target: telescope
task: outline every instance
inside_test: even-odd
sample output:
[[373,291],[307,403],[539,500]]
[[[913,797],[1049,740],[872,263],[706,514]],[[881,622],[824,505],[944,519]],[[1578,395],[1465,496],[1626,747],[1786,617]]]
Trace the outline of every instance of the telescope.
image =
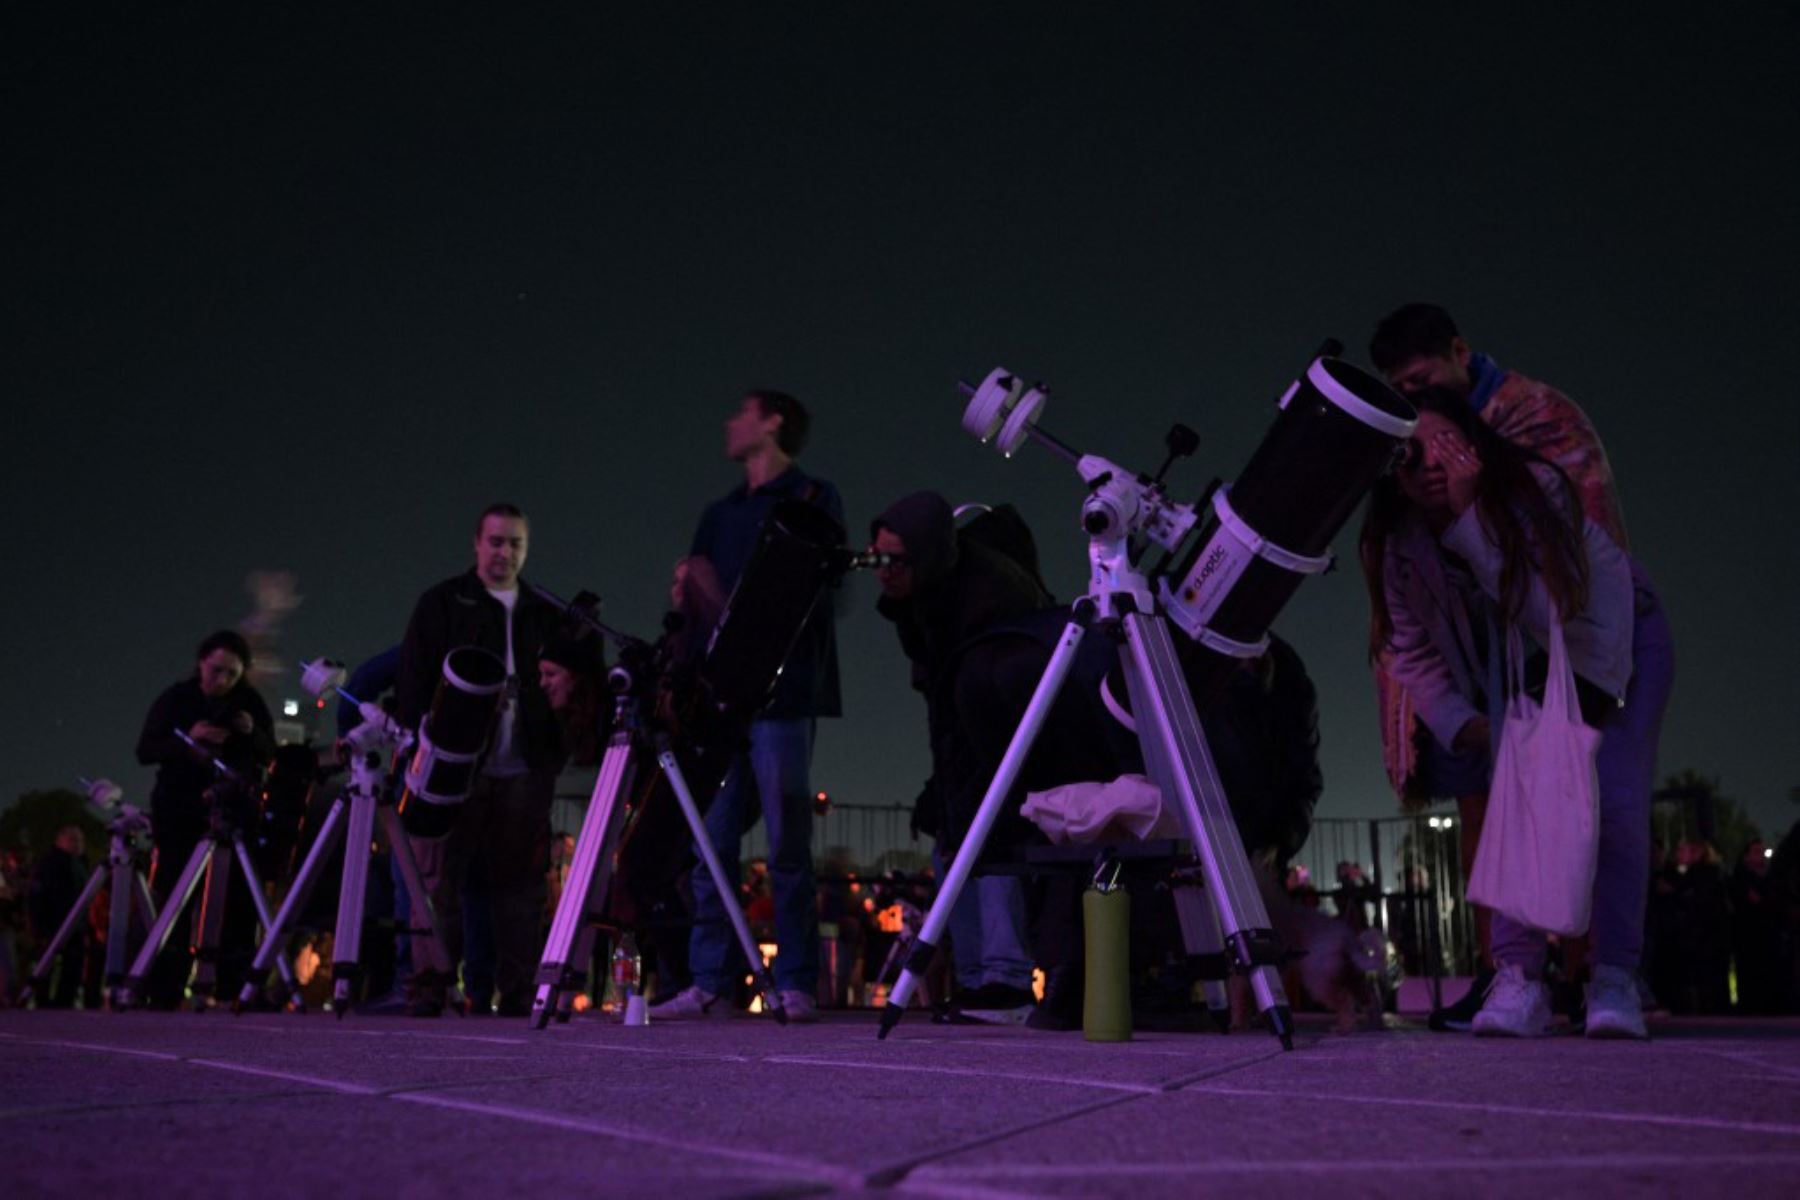
[[404,773],[405,790],[398,807],[401,822],[409,834],[420,837],[447,836],[459,805],[465,800],[475,780],[478,765],[499,714],[507,685],[505,664],[497,655],[475,646],[454,647],[445,656],[431,708],[419,724],[414,755]]
[[[1319,354],[1281,396],[1276,420],[1234,484],[1215,481],[1193,505],[1171,500],[1158,477],[1145,476],[1097,456],[1079,453],[1038,426],[1049,391],[998,368],[969,393],[964,428],[1008,457],[1030,439],[1073,464],[1089,489],[1082,518],[1098,568],[1126,574],[1151,556],[1141,577],[1152,587],[1126,591],[1137,612],[1161,611],[1198,649],[1186,656],[1188,683],[1196,708],[1204,709],[1221,692],[1237,661],[1266,653],[1269,626],[1305,577],[1331,569],[1330,543],[1412,433],[1417,414],[1385,382],[1339,359]],[[1192,443],[1172,433],[1170,462]]]
[[[1177,425],[1168,438],[1169,457],[1155,476],[1134,472],[1100,456],[1081,453],[1039,427],[1048,392],[1000,367],[967,393],[964,429],[1009,457],[1029,439],[1074,465],[1087,488],[1080,519],[1089,543],[1090,584],[1051,656],[882,1012],[880,1038],[896,1027],[948,924],[949,914],[1013,788],[1090,628],[1114,640],[1130,703],[1130,716],[1106,693],[1107,706],[1136,736],[1150,779],[1182,820],[1208,894],[1197,942],[1228,949],[1234,966],[1248,977],[1260,1011],[1285,1049],[1292,1049],[1293,1021],[1277,970],[1286,955],[1271,926],[1198,715],[1216,699],[1240,662],[1266,652],[1269,626],[1303,578],[1330,569],[1329,543],[1411,434],[1418,418],[1409,405],[1380,380],[1334,357],[1328,345],[1282,395],[1276,420],[1234,486],[1215,481],[1195,505],[1171,500],[1161,481],[1170,466],[1198,445],[1193,431]],[[1190,651],[1178,650],[1170,629],[1185,635]]]

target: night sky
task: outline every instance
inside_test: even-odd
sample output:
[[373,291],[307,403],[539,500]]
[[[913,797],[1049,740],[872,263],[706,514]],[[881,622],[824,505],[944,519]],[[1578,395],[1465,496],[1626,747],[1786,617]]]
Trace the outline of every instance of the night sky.
[[[805,466],[841,485],[854,539],[892,498],[928,486],[961,500],[1015,501],[1037,529],[1052,587],[1066,600],[1086,584],[1076,476],[1034,448],[1007,463],[960,432],[957,382],[1003,364],[1054,389],[1044,426],[1084,449],[1150,470],[1174,419],[1202,432],[1201,452],[1174,476],[1180,494],[1237,472],[1273,417],[1272,403],[1324,336],[1340,336],[1360,362],[1374,320],[1408,299],[1445,302],[1476,347],[1573,395],[1598,424],[1615,466],[1635,548],[1664,588],[1680,656],[1660,766],[1714,774],[1773,833],[1788,826],[1800,767],[1795,384],[1800,83],[1794,10],[1776,5],[1689,6],[1675,22],[1646,23],[1643,7],[1239,4],[994,6],[515,6],[326,18],[316,6],[10,6],[3,35],[8,255],[1,477],[13,583],[5,590],[0,799],[102,773],[148,797],[132,746],[150,699],[190,669],[197,638],[246,614],[251,569],[292,569],[305,599],[284,630],[287,656],[359,659],[397,640],[418,592],[467,566],[473,516],[492,499],[514,499],[533,517],[528,576],[565,592],[592,587],[615,625],[651,633],[702,506],[735,483],[719,426],[749,386],[792,390],[816,413]],[[849,801],[908,801],[927,771],[922,706],[865,579],[841,628],[847,717],[821,728],[814,783]],[[1389,815],[1365,653],[1366,605],[1346,532],[1343,571],[1306,584],[1276,626],[1305,656],[1320,691],[1327,816]]]

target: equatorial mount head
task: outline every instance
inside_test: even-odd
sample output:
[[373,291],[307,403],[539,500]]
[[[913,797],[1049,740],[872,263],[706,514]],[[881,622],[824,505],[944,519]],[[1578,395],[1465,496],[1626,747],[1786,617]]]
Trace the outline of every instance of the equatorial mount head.
[[302,664],[300,682],[304,691],[316,698],[321,698],[340,690],[346,681],[348,672],[344,664],[324,657],[320,657]]

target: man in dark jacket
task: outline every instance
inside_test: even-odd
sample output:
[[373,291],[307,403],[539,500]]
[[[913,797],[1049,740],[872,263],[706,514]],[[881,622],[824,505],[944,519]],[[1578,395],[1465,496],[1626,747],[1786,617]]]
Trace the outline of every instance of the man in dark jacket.
[[[151,798],[152,839],[155,849],[150,887],[161,910],[196,846],[210,831],[207,791],[215,779],[214,758],[252,782],[275,752],[272,717],[260,694],[244,680],[252,658],[246,639],[233,630],[221,630],[207,637],[197,646],[195,673],[161,693],[147,714],[136,749],[138,762],[158,767]],[[216,995],[234,992],[253,953],[255,914],[240,873],[234,872],[221,939]],[[153,1006],[171,1007],[181,1002],[190,963],[186,941],[175,936],[150,972],[146,997]],[[186,733],[199,749],[178,738],[177,731]]]
[[[490,894],[497,962],[495,983],[502,1015],[525,1015],[529,1010],[547,889],[551,801],[563,757],[555,718],[538,682],[538,652],[558,633],[558,613],[520,581],[528,549],[528,522],[522,511],[509,504],[494,504],[480,515],[474,540],[475,567],[426,591],[416,604],[402,644],[397,682],[396,719],[411,730],[431,708],[446,654],[460,646],[478,646],[504,660],[508,681],[480,771],[447,836],[409,838],[454,964],[462,952],[460,889],[473,869]],[[431,1015],[441,1011],[446,981],[416,962],[408,990],[416,1014]]]

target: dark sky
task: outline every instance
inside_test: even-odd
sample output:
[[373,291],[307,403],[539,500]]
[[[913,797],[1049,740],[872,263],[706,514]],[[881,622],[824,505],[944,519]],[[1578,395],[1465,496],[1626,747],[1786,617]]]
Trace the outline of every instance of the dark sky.
[[[1066,598],[1086,583],[1075,475],[1042,452],[1002,461],[961,433],[956,382],[1002,363],[1055,388],[1044,425],[1085,449],[1151,468],[1176,418],[1205,439],[1177,488],[1236,473],[1272,418],[1271,403],[1324,335],[1361,351],[1375,317],[1411,298],[1446,302],[1476,346],[1580,400],[1607,440],[1637,550],[1664,587],[1681,657],[1661,766],[1713,773],[1773,831],[1791,822],[1800,700],[1795,393],[1797,18],[1781,5],[1692,6],[1677,21],[1645,22],[1642,7],[1240,4],[1000,6],[515,6],[332,18],[302,4],[136,10],[11,5],[4,35],[8,261],[0,477],[14,584],[5,591],[0,798],[105,773],[148,795],[131,746],[151,697],[189,670],[196,638],[245,614],[250,569],[291,568],[305,596],[283,643],[289,655],[358,659],[397,639],[417,592],[466,566],[472,516],[492,498],[514,498],[534,517],[530,575],[563,591],[594,588],[617,625],[650,632],[701,506],[734,483],[719,426],[746,386],[781,386],[810,402],[817,432],[805,464],[841,484],[855,537],[885,503],[917,487],[1022,506],[1045,548],[1052,586]],[[922,710],[866,580],[843,627],[848,717],[821,730],[815,781],[846,799],[907,800],[926,771]],[[1363,653],[1366,607],[1355,570],[1305,585],[1277,626],[1304,654],[1321,689],[1327,815],[1389,814]]]

